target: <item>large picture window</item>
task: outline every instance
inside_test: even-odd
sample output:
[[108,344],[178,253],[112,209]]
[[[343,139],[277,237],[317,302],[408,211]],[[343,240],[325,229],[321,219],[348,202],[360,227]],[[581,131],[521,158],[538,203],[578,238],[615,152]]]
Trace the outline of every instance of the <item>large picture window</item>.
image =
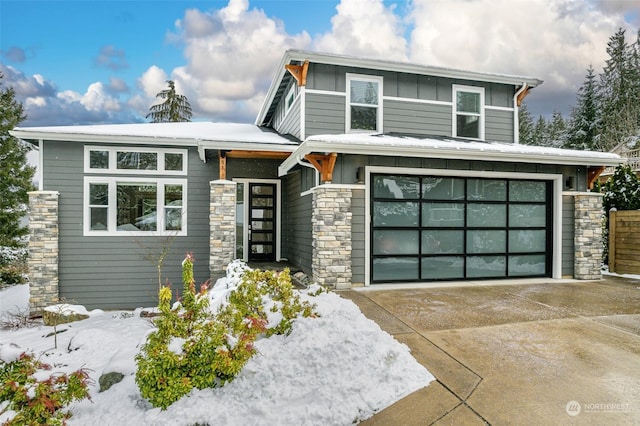
[[347,103],[346,114],[347,132],[382,132],[382,77],[367,76],[352,74],[347,74]]
[[84,235],[186,235],[186,193],[187,179],[170,176],[187,174],[187,150],[173,149],[162,150],[143,148],[85,146],[85,171],[88,175],[84,179]]
[[185,209],[186,201],[186,181],[170,179],[146,179],[126,178],[122,180],[113,178],[85,177],[85,235],[121,235],[125,233],[129,234],[144,235],[150,234],[159,235],[167,235],[171,234],[186,235]]
[[403,175],[371,174],[371,282],[410,282],[478,278],[534,277],[551,276],[551,228],[552,181]]
[[454,110],[453,115],[454,119],[453,128],[453,137],[476,139],[484,140],[484,89],[479,87],[453,85],[453,102]]

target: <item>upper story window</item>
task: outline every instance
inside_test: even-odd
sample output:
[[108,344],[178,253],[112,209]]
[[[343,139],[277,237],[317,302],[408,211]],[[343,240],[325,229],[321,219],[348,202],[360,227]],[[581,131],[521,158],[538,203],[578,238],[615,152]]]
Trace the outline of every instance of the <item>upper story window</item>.
[[[173,176],[179,174],[186,175],[187,167],[187,150],[171,149],[166,150],[139,148],[105,147],[85,146],[85,172],[92,174],[84,177],[84,235],[186,235],[186,209],[187,179]],[[151,174],[157,176],[139,176]]]
[[187,151],[179,149],[169,149],[163,150],[144,148],[130,148],[85,146],[85,173],[116,173],[139,174],[156,174],[185,175],[187,168]]
[[383,78],[381,77],[347,74],[347,97],[346,122],[347,132],[382,132],[382,92]]
[[484,140],[484,88],[478,87],[453,85],[453,105],[454,109],[453,116],[453,136],[456,137],[476,139]]
[[289,110],[292,106],[297,96],[297,86],[294,82],[291,87],[287,93],[285,100],[285,112],[288,112]]

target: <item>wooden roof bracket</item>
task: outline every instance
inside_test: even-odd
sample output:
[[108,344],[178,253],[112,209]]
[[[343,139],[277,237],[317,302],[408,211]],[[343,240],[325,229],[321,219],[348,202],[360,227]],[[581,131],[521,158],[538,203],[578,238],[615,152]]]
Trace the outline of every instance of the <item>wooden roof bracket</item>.
[[604,166],[600,166],[598,167],[588,167],[587,170],[587,188],[589,189],[593,189],[593,186],[595,182],[599,177],[606,167]]
[[326,155],[316,154],[307,154],[304,158],[312,164],[319,172],[323,183],[332,181],[332,175],[336,161],[337,157],[337,153],[334,152]]
[[285,69],[293,76],[299,86],[306,86],[306,81],[309,63],[307,59],[302,65],[295,65],[289,64],[285,65]]

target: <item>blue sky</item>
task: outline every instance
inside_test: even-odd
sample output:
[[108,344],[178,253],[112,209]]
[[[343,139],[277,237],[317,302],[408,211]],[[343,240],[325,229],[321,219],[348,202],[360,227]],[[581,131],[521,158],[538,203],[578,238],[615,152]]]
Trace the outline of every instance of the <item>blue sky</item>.
[[598,71],[603,65],[607,40],[619,27],[626,28],[629,42],[634,42],[640,23],[638,0],[433,0],[396,1],[368,0],[316,0],[142,1],[124,0],[102,1],[62,1],[0,0],[0,57],[4,84],[15,88],[30,117],[22,126],[86,124],[142,121],[157,92],[166,87],[165,80],[172,79],[180,92],[188,96],[198,120],[252,122],[285,48],[295,48],[406,61],[471,70],[533,76],[546,81],[526,99],[532,113],[550,115],[556,109],[567,115],[590,63]]

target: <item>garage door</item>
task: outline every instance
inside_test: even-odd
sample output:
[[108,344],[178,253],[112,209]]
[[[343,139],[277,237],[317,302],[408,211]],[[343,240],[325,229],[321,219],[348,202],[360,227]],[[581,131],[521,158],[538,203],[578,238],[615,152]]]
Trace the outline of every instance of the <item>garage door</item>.
[[534,180],[371,174],[371,277],[373,283],[471,279],[489,279],[515,277],[547,277],[551,275],[552,209],[552,181]]

